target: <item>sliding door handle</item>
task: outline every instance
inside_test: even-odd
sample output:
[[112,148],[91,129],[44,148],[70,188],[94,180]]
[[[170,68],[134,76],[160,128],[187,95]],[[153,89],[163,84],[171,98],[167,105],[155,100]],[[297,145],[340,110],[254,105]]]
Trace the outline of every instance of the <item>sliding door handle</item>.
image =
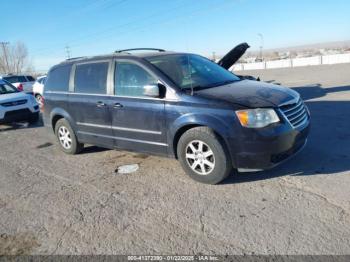
[[116,103],[112,106],[117,109],[124,107],[123,106],[123,105],[119,103]]

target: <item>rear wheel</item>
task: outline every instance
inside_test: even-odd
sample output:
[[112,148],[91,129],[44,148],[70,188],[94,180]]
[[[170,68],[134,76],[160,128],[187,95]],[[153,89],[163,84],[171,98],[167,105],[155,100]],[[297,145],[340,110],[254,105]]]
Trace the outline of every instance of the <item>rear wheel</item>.
[[193,179],[200,182],[210,184],[216,184],[225,179],[229,175],[232,170],[232,167],[229,155],[221,139],[208,127],[196,127],[185,132],[181,137],[178,143],[177,153],[180,163],[188,175]]
[[61,120],[58,120],[55,126],[55,133],[60,146],[61,150],[68,154],[76,154],[80,152],[83,148],[83,144],[78,142],[78,141],[75,134],[67,120],[63,119],[59,119]]

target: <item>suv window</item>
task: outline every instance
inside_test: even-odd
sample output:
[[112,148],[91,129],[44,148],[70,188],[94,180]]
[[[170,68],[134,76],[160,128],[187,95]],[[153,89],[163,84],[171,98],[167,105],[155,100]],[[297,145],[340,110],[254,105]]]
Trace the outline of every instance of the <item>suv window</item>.
[[31,76],[26,76],[27,80],[31,82],[36,80]]
[[68,65],[64,65],[53,68],[49,73],[47,79],[45,87],[45,90],[50,91],[65,91],[67,92],[69,88],[69,82],[71,69],[72,65],[70,64]]
[[6,76],[8,77],[3,77],[3,79],[4,79],[11,83],[20,83],[18,82],[24,83],[22,82],[27,82],[27,79],[23,76]]
[[145,97],[144,92],[144,86],[149,85],[153,85],[157,84],[157,79],[156,79],[144,69],[140,66],[136,64],[129,62],[125,61],[116,62],[115,83],[115,94],[119,96]]
[[46,77],[43,77],[38,80],[36,81],[39,82],[40,84],[44,84],[46,80]]
[[106,94],[106,87],[108,70],[109,62],[96,62],[92,63],[82,64],[76,66],[74,84],[75,88],[75,92],[79,93],[100,94]]

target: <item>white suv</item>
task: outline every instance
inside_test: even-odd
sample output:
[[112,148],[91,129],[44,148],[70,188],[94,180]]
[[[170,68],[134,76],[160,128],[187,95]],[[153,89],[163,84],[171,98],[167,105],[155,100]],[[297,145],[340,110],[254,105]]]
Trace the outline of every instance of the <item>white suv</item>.
[[40,106],[41,108],[43,105],[43,99],[44,85],[46,80],[46,76],[40,76],[42,77],[38,77],[33,86],[33,93],[36,99]]
[[39,117],[39,106],[35,99],[33,95],[20,92],[11,84],[5,80],[0,79],[0,124],[7,123],[22,121],[27,121],[30,123],[34,123],[38,121]]
[[9,82],[16,87],[19,91],[23,91],[27,93],[31,93],[33,90],[33,85],[35,81],[35,80],[32,76],[26,75],[5,75],[7,76],[2,76],[2,80],[3,79]]

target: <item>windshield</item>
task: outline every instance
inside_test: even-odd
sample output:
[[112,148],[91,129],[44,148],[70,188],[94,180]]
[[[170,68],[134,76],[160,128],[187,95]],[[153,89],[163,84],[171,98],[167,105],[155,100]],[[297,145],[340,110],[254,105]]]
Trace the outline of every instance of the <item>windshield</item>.
[[15,93],[19,91],[15,88],[15,87],[8,84],[2,81],[0,81],[0,95],[3,94]]
[[201,88],[207,88],[221,85],[240,80],[237,76],[211,61],[198,55],[188,54],[176,54],[172,55],[167,55],[145,58],[164,73],[178,86],[182,89]]

